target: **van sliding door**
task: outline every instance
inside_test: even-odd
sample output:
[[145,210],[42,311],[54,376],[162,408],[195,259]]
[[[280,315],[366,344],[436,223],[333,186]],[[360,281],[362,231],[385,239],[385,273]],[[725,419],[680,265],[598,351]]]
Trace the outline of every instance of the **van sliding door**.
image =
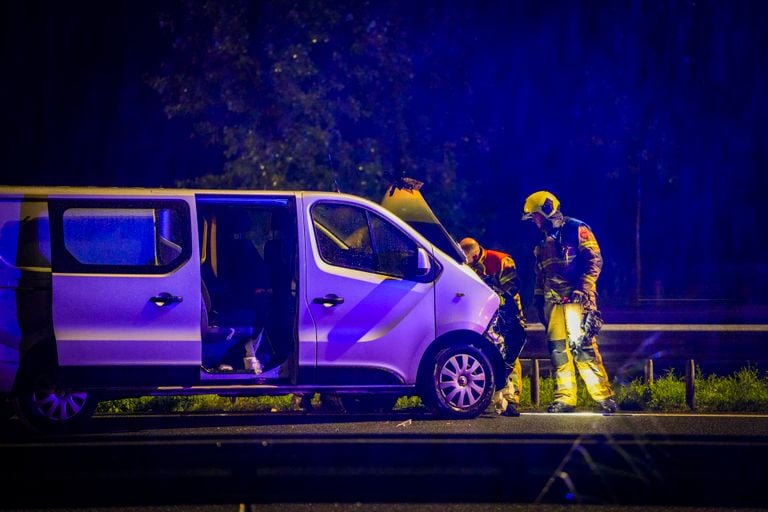
[[60,367],[121,367],[111,376],[119,382],[122,376],[134,383],[135,375],[142,375],[143,384],[155,384],[172,379],[170,369],[185,367],[198,369],[201,361],[200,344],[201,295],[198,244],[193,234],[196,226],[192,199],[164,198],[143,196],[131,199],[106,197],[93,199],[50,199],[50,214],[52,256],[53,320]]

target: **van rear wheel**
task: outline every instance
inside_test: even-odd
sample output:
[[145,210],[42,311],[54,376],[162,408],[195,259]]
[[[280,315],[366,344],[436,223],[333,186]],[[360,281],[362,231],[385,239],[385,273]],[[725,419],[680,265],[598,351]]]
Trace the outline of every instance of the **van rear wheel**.
[[34,429],[45,433],[66,432],[80,428],[90,420],[99,401],[93,392],[73,389],[60,385],[55,369],[39,369],[16,396],[16,408],[20,417]]
[[487,356],[477,347],[470,345],[450,346],[437,353],[430,377],[426,379],[424,393],[425,402],[433,411],[442,416],[463,419],[474,418],[486,410],[490,404],[495,384],[492,366]]

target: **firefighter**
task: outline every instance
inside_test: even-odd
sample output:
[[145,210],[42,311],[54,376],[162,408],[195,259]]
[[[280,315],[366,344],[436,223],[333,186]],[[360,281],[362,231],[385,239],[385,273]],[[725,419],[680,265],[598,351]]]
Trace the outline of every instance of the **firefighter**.
[[546,329],[552,365],[556,372],[555,394],[553,403],[548,407],[548,412],[573,412],[577,402],[576,370],[577,369],[591,396],[607,414],[616,412],[617,405],[613,398],[613,392],[597,346],[597,333],[602,322],[597,306],[596,285],[603,263],[599,245],[590,227],[580,220],[564,216],[560,210],[560,201],[548,191],[537,191],[525,200],[523,220],[531,220],[542,233],[542,238],[534,249],[536,279],[534,293],[534,302],[541,321]]
[[516,417],[520,415],[518,410],[522,385],[522,368],[518,356],[525,342],[525,324],[519,292],[519,280],[513,258],[508,254],[483,248],[477,241],[471,238],[464,238],[460,243],[470,267],[499,295],[500,301],[499,315],[497,321],[498,334],[504,338],[502,351],[508,372],[505,386],[493,395],[494,412],[503,416]]

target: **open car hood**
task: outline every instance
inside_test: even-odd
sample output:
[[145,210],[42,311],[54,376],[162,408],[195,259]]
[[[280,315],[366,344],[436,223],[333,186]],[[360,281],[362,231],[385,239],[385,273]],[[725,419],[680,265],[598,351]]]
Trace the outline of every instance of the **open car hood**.
[[403,178],[389,188],[381,202],[381,205],[402,219],[415,229],[435,246],[460,263],[465,262],[465,256],[461,248],[439,221],[420,192],[422,182],[408,178]]

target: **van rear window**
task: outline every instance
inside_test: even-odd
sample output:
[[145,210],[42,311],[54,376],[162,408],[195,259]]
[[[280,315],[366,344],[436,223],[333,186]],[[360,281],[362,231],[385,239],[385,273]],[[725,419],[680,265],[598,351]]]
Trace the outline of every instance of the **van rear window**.
[[54,252],[54,267],[55,271],[80,272],[160,273],[169,271],[188,259],[191,252],[189,210],[184,202],[136,202],[122,206],[116,201],[114,205],[102,200],[97,203],[84,201],[80,204],[58,205],[54,210],[61,213],[51,217],[60,228],[60,253]]
[[154,226],[154,209],[90,209],[72,208],[63,213],[64,238],[66,250],[80,262],[86,264],[119,265],[156,265]]

